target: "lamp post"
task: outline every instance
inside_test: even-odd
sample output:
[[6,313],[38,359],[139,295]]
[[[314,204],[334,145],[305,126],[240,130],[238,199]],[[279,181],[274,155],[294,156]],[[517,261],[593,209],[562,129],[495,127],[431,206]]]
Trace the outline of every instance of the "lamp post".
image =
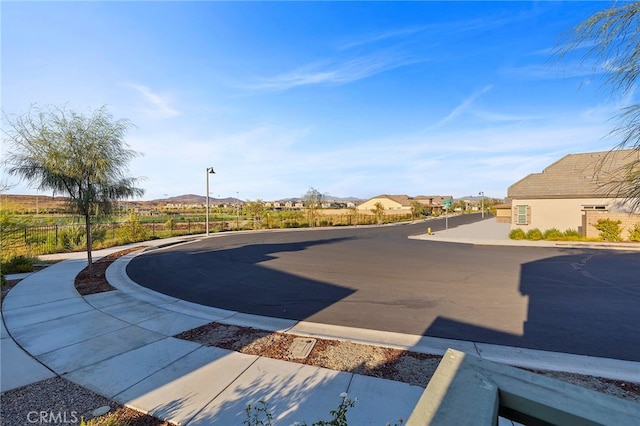
[[209,175],[211,174],[215,174],[213,167],[210,167],[206,168],[206,221],[205,219],[206,225],[206,234],[208,237],[209,233]]
[[236,195],[237,193],[236,200],[236,231],[239,230],[239,193],[237,190]]
[[482,191],[480,191],[479,194],[482,198],[481,199],[481,218],[484,219],[484,192]]

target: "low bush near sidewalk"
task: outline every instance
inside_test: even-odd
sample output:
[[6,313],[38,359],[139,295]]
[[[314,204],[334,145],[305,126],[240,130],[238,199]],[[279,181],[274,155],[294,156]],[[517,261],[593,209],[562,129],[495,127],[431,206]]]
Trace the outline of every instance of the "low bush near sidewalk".
[[510,239],[518,240],[522,240],[525,239],[526,235],[524,231],[522,229],[518,228],[510,231],[509,236]]
[[[515,240],[527,240],[538,241],[542,240],[549,241],[598,241],[598,239],[588,238],[583,237],[577,230],[569,229],[563,232],[555,228],[548,229],[543,232],[537,228],[531,229],[526,232],[522,228],[517,228],[510,231],[509,238]],[[638,241],[640,241],[640,223],[638,226],[637,235]]]
[[600,218],[596,224],[592,224],[600,233],[600,238],[605,241],[613,242],[617,242],[622,241],[622,229],[620,226],[622,222],[620,220],[601,219]]
[[20,255],[13,257],[7,262],[2,262],[1,267],[2,273],[5,274],[33,272],[34,268],[34,259],[23,255]]
[[629,232],[629,240],[635,242],[640,242],[640,222],[635,224],[634,228],[630,229]]

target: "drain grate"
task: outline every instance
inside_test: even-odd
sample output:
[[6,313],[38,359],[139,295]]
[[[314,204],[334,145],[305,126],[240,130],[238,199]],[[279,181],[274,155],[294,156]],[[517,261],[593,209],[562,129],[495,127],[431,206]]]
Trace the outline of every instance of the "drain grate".
[[297,359],[302,359],[307,357],[313,348],[317,340],[312,338],[294,338],[294,339],[289,349],[289,357]]

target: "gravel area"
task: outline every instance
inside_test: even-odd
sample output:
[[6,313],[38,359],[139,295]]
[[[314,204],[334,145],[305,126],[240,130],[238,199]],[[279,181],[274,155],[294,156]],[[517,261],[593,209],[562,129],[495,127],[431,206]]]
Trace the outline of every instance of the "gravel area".
[[390,348],[360,344],[346,341],[318,339],[306,358],[295,358],[290,351],[294,339],[305,337],[286,333],[270,332],[253,328],[222,324],[214,322],[179,334],[175,337],[210,346],[215,346],[248,354],[261,356],[336,370],[406,382],[425,388],[442,357]]
[[[426,387],[441,360],[440,356],[377,346],[360,344],[346,341],[317,339],[317,343],[306,358],[298,359],[291,356],[290,348],[294,338],[308,336],[298,336],[286,333],[270,332],[253,328],[222,324],[214,322],[179,334],[175,337],[210,346],[215,346],[248,354],[262,356],[359,374],[399,381],[419,386]],[[640,384],[620,381],[573,373],[535,370],[534,373],[540,374],[624,399],[640,402]]]
[[[90,424],[95,425],[104,424],[118,420],[131,426],[167,426],[171,424],[131,409],[124,407],[109,399],[60,377],[57,377],[3,393],[0,397],[0,423],[4,426],[22,426],[30,424],[79,424],[81,419],[88,420],[94,419]],[[93,411],[109,406],[109,414],[96,416]]]
[[[306,358],[295,358],[291,352],[291,345],[296,337],[306,337],[223,324],[213,322],[180,334],[175,337],[206,345],[215,346],[248,354],[262,356],[343,371],[400,381],[425,387],[436,369],[441,357],[391,348],[359,344],[348,341],[318,339]],[[52,423],[51,418],[58,420],[57,424],[78,424],[80,417],[92,420],[91,425],[167,426],[172,424],[119,405],[115,402],[60,377],[57,377],[0,394],[0,425],[7,426],[33,424],[34,416],[49,416],[46,423]],[[571,373],[536,371],[534,372],[625,399],[640,402],[640,384],[619,381]],[[75,279],[76,289],[83,295],[114,290],[105,277],[106,268],[120,256],[142,248],[138,247],[107,256],[94,263],[94,278],[89,280],[85,269]],[[93,413],[97,408],[109,406],[110,413],[96,417]],[[2,288],[3,297],[17,281]]]

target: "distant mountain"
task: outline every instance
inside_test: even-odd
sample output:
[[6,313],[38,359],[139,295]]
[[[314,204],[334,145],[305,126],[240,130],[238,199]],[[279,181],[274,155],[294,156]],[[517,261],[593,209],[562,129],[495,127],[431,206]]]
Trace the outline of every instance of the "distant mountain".
[[[183,195],[161,199],[152,200],[153,203],[192,204],[204,204],[206,200],[205,196],[203,196],[192,194]],[[209,199],[211,204],[217,203],[232,204],[238,203],[243,204],[246,202],[233,197],[221,198],[222,199],[210,197]],[[362,202],[362,198],[352,197],[334,197],[330,195],[325,195],[324,199],[328,200],[346,202]],[[262,200],[265,201],[278,201],[282,202],[303,200],[303,197],[294,197],[275,200]]]
[[365,200],[361,198],[355,197],[334,197],[330,195],[326,195],[325,199],[330,200],[348,202],[353,202],[355,203],[364,202]]
[[[206,203],[206,198],[207,197],[193,194],[186,194],[183,195],[162,199],[153,200],[152,202],[157,203],[190,204],[202,204]],[[211,197],[209,199],[210,204],[233,204],[238,203],[242,204],[245,202],[233,197],[229,197],[220,199]]]
[[[458,200],[463,200],[476,201],[480,201],[483,197],[479,195],[474,195],[476,196],[457,197],[453,199]],[[487,199],[494,199],[494,197],[488,196],[490,195],[485,195],[484,197],[485,201]],[[503,199],[496,198],[498,200],[503,201]]]
[[[323,196],[325,200],[343,202],[355,202],[355,203],[365,201],[361,198],[353,197],[337,197],[330,195],[326,194]],[[295,201],[302,200],[305,198],[303,197],[291,197],[293,198],[278,199],[277,201],[285,202],[290,201]]]
[[186,194],[184,195],[176,196],[163,199],[153,200],[155,202],[161,201],[162,202],[173,203],[178,204],[199,203],[203,203],[206,201],[204,196],[201,196],[193,194]]

